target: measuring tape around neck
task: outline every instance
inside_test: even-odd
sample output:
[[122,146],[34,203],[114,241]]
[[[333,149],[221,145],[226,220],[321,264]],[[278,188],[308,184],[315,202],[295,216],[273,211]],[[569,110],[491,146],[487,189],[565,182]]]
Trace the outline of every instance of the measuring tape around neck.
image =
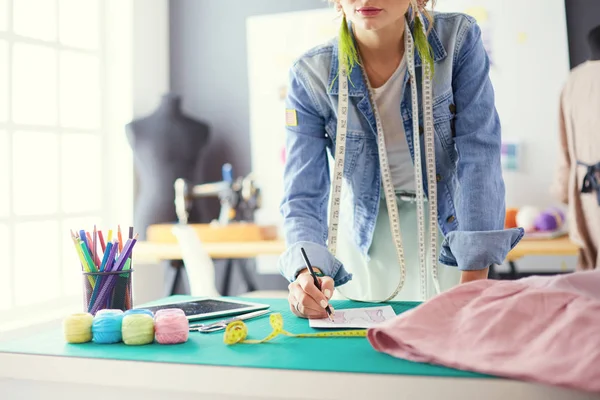
[[[411,85],[415,177],[417,201],[417,214],[421,294],[424,301],[427,297],[427,270],[424,207],[424,193],[422,176],[419,128],[419,118],[417,85],[414,62],[414,42],[407,20],[405,26],[405,52],[408,58],[407,62]],[[433,117],[432,108],[432,92],[431,71],[427,63],[423,62],[422,86],[424,117],[424,138],[427,176],[428,182],[429,224],[432,273],[436,293],[440,292],[437,269],[437,200]],[[337,131],[330,211],[330,220],[328,236],[328,250],[335,256],[337,248],[337,239],[339,228],[339,217],[345,156],[349,101],[348,92],[348,72],[340,59],[339,65],[338,84],[339,90]],[[379,159],[383,186],[389,217],[390,226],[400,268],[400,278],[396,289],[386,298],[380,301],[388,301],[396,297],[403,287],[406,279],[406,269],[395,189],[392,182],[382,124],[373,95],[373,91],[363,68],[362,73],[368,89],[377,128]]]

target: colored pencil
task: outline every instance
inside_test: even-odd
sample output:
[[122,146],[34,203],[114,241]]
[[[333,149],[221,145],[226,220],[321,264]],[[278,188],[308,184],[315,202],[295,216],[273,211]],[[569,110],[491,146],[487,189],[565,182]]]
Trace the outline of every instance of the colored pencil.
[[96,224],[91,231],[81,230],[77,231],[69,230],[83,272],[92,274],[86,276],[91,286],[86,286],[87,296],[89,296],[89,302],[86,306],[88,312],[95,314],[100,308],[119,308],[124,310],[132,308],[130,296],[132,291],[130,274],[132,269],[133,260],[132,253],[138,238],[133,226],[128,227],[128,240],[123,240],[123,233],[119,224],[117,228],[116,237],[113,241],[113,230],[108,230],[106,241],[102,230],[98,229]]
[[96,268],[89,252],[89,250],[82,241],[81,246],[82,249],[90,271],[87,272],[97,272]]
[[94,225],[93,236],[93,243],[92,256],[98,267],[99,267],[100,263],[98,259],[99,258],[97,252],[97,229],[96,225]]
[[112,242],[109,242],[105,249],[103,259],[100,268],[100,272],[104,272],[108,259],[110,255],[113,244]]
[[118,226],[118,232],[119,248],[119,252],[122,252],[123,250],[123,245],[122,234],[121,229],[119,224]]
[[98,236],[102,250],[103,254],[106,250],[106,245],[104,240],[103,233],[100,229],[98,232]]

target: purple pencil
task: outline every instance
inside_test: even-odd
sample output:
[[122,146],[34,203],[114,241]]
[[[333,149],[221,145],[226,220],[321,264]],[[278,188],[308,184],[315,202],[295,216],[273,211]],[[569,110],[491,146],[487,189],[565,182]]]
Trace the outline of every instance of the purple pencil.
[[128,240],[123,249],[123,250],[116,261],[111,271],[121,271],[124,266],[126,261],[130,256],[132,252],[133,247],[137,241],[138,235],[136,234],[134,238]]
[[[101,289],[97,300],[94,305],[95,306],[91,309],[93,315],[100,306],[105,300],[105,299],[112,290],[118,276],[117,274],[109,276]],[[128,240],[117,260],[114,265],[110,270],[111,271],[121,271],[124,265],[126,260],[132,252],[132,249],[135,244],[137,240],[138,234],[132,240]]]

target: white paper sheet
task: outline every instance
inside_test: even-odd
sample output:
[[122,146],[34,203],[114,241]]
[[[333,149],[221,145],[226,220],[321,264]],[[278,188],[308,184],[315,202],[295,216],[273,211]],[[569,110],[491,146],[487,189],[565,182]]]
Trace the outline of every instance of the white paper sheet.
[[395,317],[396,315],[392,307],[388,305],[379,307],[355,308],[334,310],[334,321],[329,320],[328,318],[322,319],[313,319],[309,320],[310,327],[317,328],[331,328],[335,329],[346,328],[369,328],[377,324]]

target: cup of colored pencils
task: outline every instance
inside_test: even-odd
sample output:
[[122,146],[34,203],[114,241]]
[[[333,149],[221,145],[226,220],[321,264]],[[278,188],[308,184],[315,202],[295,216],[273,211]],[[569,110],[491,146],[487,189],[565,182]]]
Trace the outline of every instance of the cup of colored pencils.
[[92,232],[81,230],[77,232],[71,231],[71,235],[83,272],[84,296],[84,311],[95,315],[100,309],[120,309],[124,311],[133,308],[132,293],[132,251],[139,235],[133,233],[133,227],[129,227],[128,238],[124,239],[119,225],[117,232],[117,237],[113,239],[113,231],[109,230],[105,241],[104,233],[94,227]]

